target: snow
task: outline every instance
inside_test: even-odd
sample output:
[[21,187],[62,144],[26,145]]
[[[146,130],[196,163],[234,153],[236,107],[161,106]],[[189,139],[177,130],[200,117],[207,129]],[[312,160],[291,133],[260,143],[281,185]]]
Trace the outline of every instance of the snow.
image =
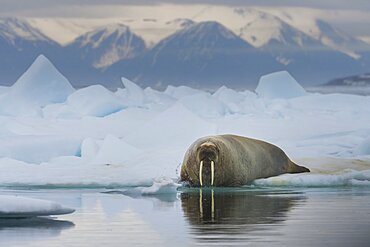
[[370,155],[370,137],[366,139],[359,144],[355,149],[355,153],[359,155]]
[[53,103],[60,103],[65,101],[70,94],[74,92],[74,89],[69,82],[53,65],[45,56],[41,55],[40,54],[26,72],[8,89],[0,95],[0,103],[2,106],[0,109],[0,114],[7,115],[38,115],[40,111],[40,108]]
[[95,141],[90,138],[84,140],[81,150],[81,157],[87,159],[91,160],[91,163],[96,164],[108,164],[106,165],[115,164],[121,164],[128,160],[132,159],[136,156],[140,155],[141,151],[138,149],[128,144],[116,137],[112,135],[107,135],[105,139],[99,143],[99,141]]
[[183,97],[179,100],[186,108],[200,116],[209,117],[217,117],[224,116],[230,113],[229,109],[225,104],[209,94],[194,94],[196,95],[192,95],[184,97]]
[[126,90],[124,92],[126,93],[120,96],[128,103],[125,103],[129,106],[139,106],[139,107],[144,105],[145,98],[145,94],[142,88],[141,88],[137,85],[129,80],[123,77],[122,76],[121,80]]
[[63,206],[53,202],[44,200],[28,198],[24,197],[8,195],[0,195],[0,218],[19,218],[39,216],[60,215],[73,213],[75,211],[69,208],[63,207]]
[[107,89],[100,85],[93,85],[88,87],[80,89],[75,92],[68,97],[66,104],[62,106],[64,115],[66,111],[69,112],[84,116],[90,116],[103,117],[121,110],[124,108],[123,102],[115,95]]
[[270,99],[279,98],[283,98],[287,99],[301,96],[305,96],[306,92],[302,86],[286,71],[277,72],[262,76],[256,89],[256,93],[261,97],[270,98]]
[[[32,80],[18,85],[34,85],[38,92],[14,98],[13,105],[18,106],[27,100],[27,111],[13,110],[8,114],[0,114],[0,186],[16,186],[113,187],[137,186],[140,194],[169,193],[176,190],[180,167],[185,152],[191,143],[203,136],[228,133],[242,135],[267,141],[280,146],[296,163],[309,167],[313,172],[309,174],[292,174],[256,181],[257,186],[367,186],[370,182],[369,174],[370,152],[369,146],[370,97],[344,94],[307,94],[287,72],[278,72],[262,77],[255,94],[250,91],[238,91],[222,86],[214,94],[184,86],[175,87],[170,86],[163,92],[148,88],[144,89],[122,77],[123,88],[113,93],[100,85],[94,85],[74,91],[74,89],[51,92],[58,87],[69,88],[68,84],[59,82],[47,89]],[[13,91],[23,91],[10,87],[1,89],[1,99]],[[0,113],[10,109],[8,104],[0,104]]]
[[38,164],[42,162],[49,161],[51,158],[61,156],[70,156],[79,155],[81,143],[80,139],[75,137],[53,136],[40,136],[34,135],[30,136],[26,135],[21,135],[19,136],[12,136],[4,137],[0,139],[0,158],[5,157],[14,159],[25,162]]
[[318,173],[306,174],[296,174],[294,175],[290,174],[286,174],[275,177],[270,177],[270,178],[255,180],[254,184],[261,186],[284,186],[307,187],[317,187],[340,186],[370,186],[370,170],[362,171],[357,171],[350,169],[346,169],[341,172],[336,174],[322,174]]
[[172,194],[176,193],[178,188],[182,185],[175,183],[172,179],[165,177],[158,177],[160,178],[155,178],[152,185],[147,187],[137,187],[128,189],[122,192],[123,194],[131,196],[146,196],[155,195]]
[[204,94],[205,92],[185,86],[183,86],[175,87],[170,85],[170,86],[167,87],[164,93],[174,98],[179,99],[183,98],[184,97],[193,95],[198,94]]

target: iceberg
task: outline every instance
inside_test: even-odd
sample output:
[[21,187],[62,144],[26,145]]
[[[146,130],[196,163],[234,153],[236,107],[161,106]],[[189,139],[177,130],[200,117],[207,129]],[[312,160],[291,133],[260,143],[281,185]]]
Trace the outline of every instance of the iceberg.
[[217,98],[219,100],[223,103],[229,108],[231,112],[236,113],[246,113],[248,110],[248,106],[253,104],[253,102],[252,102],[257,96],[256,94],[250,91],[238,92],[225,86],[221,86],[213,95],[213,97]]
[[201,136],[215,134],[216,126],[213,124],[204,120],[179,103],[176,104],[158,115],[153,119],[145,124],[133,130],[134,131],[123,139],[128,143],[136,147],[143,149],[147,148],[158,149],[165,147],[180,147],[185,148],[193,142],[193,141]]
[[204,94],[205,92],[200,90],[194,89],[190,87],[184,86],[180,86],[176,87],[169,85],[164,92],[166,94],[174,98],[179,99],[180,99],[187,96],[198,94]]
[[7,115],[38,115],[39,109],[49,104],[65,102],[68,96],[75,91],[69,82],[53,65],[45,56],[41,55],[40,54],[26,72],[8,89],[0,96],[0,114]]
[[133,82],[123,77],[122,76],[121,80],[125,88],[125,90],[120,91],[119,95],[124,101],[126,106],[129,107],[142,107],[145,105],[145,101],[146,97],[143,89]]
[[280,71],[278,72],[272,73],[261,77],[258,85],[255,91],[261,97],[272,99],[278,98],[287,99],[306,95],[307,94],[303,87],[286,71]]
[[211,96],[210,94],[204,94],[206,93],[202,94],[197,94],[183,97],[178,101],[180,102],[188,109],[199,116],[207,118],[215,118],[224,116],[232,112],[230,110],[227,106],[227,105],[222,102],[216,98]]
[[12,136],[4,137],[0,139],[0,158],[3,157],[10,158],[34,164],[39,164],[42,162],[46,162],[55,157],[64,156],[75,156],[80,154],[81,139],[77,137],[51,136],[21,135],[19,136]]
[[82,116],[88,116],[103,117],[121,110],[124,109],[124,105],[122,101],[113,93],[104,87],[100,85],[93,85],[88,87],[80,89],[75,92],[68,97],[66,104],[69,110],[73,112],[77,113]]
[[105,139],[99,143],[100,142],[95,142],[91,138],[85,139],[82,145],[81,157],[87,159],[91,160],[90,163],[97,164],[104,164],[111,165],[124,164],[124,162],[138,156],[141,152],[140,150],[128,144],[116,137],[112,135],[107,135]]
[[29,217],[42,216],[61,215],[73,213],[76,210],[68,208],[54,202],[43,200],[24,197],[9,195],[0,195],[0,218],[25,218]]

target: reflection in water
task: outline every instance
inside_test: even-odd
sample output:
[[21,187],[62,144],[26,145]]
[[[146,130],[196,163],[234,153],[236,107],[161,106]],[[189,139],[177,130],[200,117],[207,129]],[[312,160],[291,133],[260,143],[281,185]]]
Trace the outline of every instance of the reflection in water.
[[185,216],[191,225],[191,233],[199,243],[226,242],[244,242],[251,238],[247,233],[256,230],[260,230],[269,225],[278,223],[286,219],[286,213],[295,205],[298,200],[302,200],[301,196],[267,196],[262,193],[238,190],[231,191],[207,189],[200,189],[181,193],[182,208]]
[[61,229],[59,230],[70,228],[74,226],[73,222],[68,221],[56,220],[51,218],[45,217],[33,217],[31,218],[18,218],[20,219],[9,218],[1,219],[0,224],[0,231],[4,229],[5,228],[11,228],[15,227],[20,228],[36,228],[40,229],[44,228],[51,229]]
[[22,245],[30,241],[33,241],[37,239],[44,239],[50,237],[54,237],[59,236],[62,231],[63,230],[75,227],[73,222],[68,221],[56,220],[51,218],[43,217],[34,217],[30,218],[10,219],[0,219],[0,246],[8,246],[9,244],[13,244]]

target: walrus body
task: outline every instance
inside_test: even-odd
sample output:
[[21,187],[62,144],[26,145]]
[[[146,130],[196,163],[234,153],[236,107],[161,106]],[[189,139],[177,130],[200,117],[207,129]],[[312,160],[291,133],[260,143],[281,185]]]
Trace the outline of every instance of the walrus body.
[[274,145],[263,141],[234,135],[220,135],[218,136],[212,136],[201,138],[194,142],[187,151],[184,158],[181,169],[181,181],[187,182],[192,186],[239,186],[247,184],[258,178],[265,178],[279,175],[285,173],[296,173],[309,172],[309,169],[295,164],[288,157],[281,149]]

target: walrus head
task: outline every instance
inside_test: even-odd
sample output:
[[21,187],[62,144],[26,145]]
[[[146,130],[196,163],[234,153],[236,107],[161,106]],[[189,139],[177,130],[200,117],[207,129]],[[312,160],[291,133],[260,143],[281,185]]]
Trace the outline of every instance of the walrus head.
[[200,145],[197,151],[197,161],[199,161],[199,180],[200,186],[207,185],[213,186],[215,181],[215,164],[218,164],[218,155],[219,151],[217,147],[213,142],[207,141]]
[[217,175],[217,170],[220,166],[220,148],[215,140],[208,139],[204,139],[194,145],[190,148],[191,152],[186,155],[183,165],[181,173],[181,180],[189,182],[192,186],[216,186],[218,183],[216,175]]

